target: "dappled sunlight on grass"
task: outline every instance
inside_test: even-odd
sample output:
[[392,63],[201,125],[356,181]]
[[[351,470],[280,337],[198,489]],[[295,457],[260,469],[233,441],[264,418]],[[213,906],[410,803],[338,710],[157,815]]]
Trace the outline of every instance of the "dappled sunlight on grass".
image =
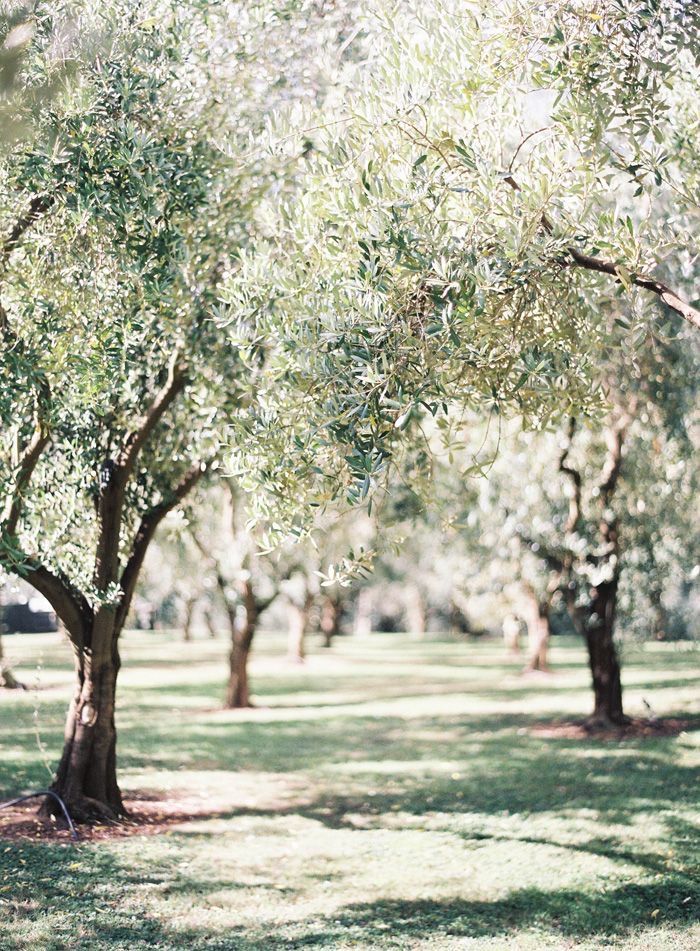
[[[262,634],[252,668],[256,709],[221,711],[226,645],[223,639],[182,644],[159,633],[126,636],[118,718],[122,786],[135,803],[152,799],[181,819],[154,833],[72,846],[17,841],[0,853],[3,948],[108,951],[154,948],[237,949],[327,948],[561,948],[694,949],[698,943],[697,767],[700,762],[700,733],[606,741],[537,733],[536,725],[589,712],[588,676],[579,644],[563,640],[554,647],[551,677],[525,678],[497,643],[422,642],[384,634],[361,642],[341,638],[332,652],[318,652],[301,668],[284,662],[282,638]],[[69,651],[55,636],[35,635],[8,640],[20,673],[39,685],[25,693],[0,693],[0,793],[5,796],[44,786],[59,751],[71,680]],[[691,711],[697,698],[697,654],[674,644],[628,652],[626,674],[630,712],[645,698],[658,715]]]

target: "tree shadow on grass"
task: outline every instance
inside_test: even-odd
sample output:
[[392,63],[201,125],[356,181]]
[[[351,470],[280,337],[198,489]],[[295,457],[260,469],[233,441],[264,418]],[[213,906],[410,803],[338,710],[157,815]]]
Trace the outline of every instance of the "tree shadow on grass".
[[700,899],[700,888],[697,884],[666,882],[661,883],[628,884],[609,891],[587,894],[576,890],[546,891],[530,888],[512,892],[504,898],[493,901],[473,901],[457,899],[404,901],[388,900],[349,905],[332,920],[343,929],[361,927],[363,936],[368,938],[385,936],[423,938],[439,935],[472,937],[505,936],[536,926],[570,938],[622,935],[655,923],[671,925],[691,925],[697,921],[697,904]]
[[[335,948],[351,940],[366,948],[384,947],[387,941],[448,938],[509,937],[533,928],[549,936],[580,940],[593,937],[622,936],[657,924],[681,929],[699,920],[700,880],[691,872],[665,871],[658,856],[617,850],[607,840],[593,840],[570,848],[609,858],[634,862],[656,876],[653,881],[626,884],[600,891],[525,889],[515,890],[496,900],[472,900],[465,898],[406,900],[383,899],[349,904],[328,915],[275,926],[275,934],[264,934],[264,923],[254,928],[233,927],[225,931],[172,925],[165,910],[160,916],[150,910],[142,889],[155,888],[161,896],[176,895],[189,900],[193,908],[209,908],[209,897],[216,893],[254,888],[290,892],[270,883],[250,883],[216,877],[201,878],[180,869],[181,842],[167,853],[157,854],[147,865],[135,866],[105,849],[21,842],[0,853],[0,875],[12,888],[3,892],[2,951],[25,951],[40,947],[45,951],[138,951],[152,948],[221,951],[268,951],[309,947]],[[689,862],[693,859],[694,827],[680,819],[670,818],[676,840]],[[49,936],[33,943],[23,938],[33,927],[44,928],[50,922]],[[561,846],[557,841],[534,837],[523,841]]]

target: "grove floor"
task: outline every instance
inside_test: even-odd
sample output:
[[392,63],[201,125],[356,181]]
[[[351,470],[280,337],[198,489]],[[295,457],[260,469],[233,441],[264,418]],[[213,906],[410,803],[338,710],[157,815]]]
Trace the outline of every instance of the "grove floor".
[[[30,812],[21,826],[0,811],[0,917],[0,950],[11,951],[139,951],[143,949],[243,951],[303,948],[426,949],[693,949],[700,947],[700,853],[698,837],[700,779],[699,653],[689,644],[651,644],[624,652],[625,699],[629,714],[671,716],[687,721],[678,736],[599,739],[560,729],[555,724],[587,714],[590,700],[583,652],[576,642],[559,639],[552,650],[553,674],[524,676],[498,642],[431,642],[393,634],[339,639],[331,651],[315,647],[303,668],[284,661],[282,638],[262,632],[251,667],[257,709],[238,712],[221,711],[226,639],[181,643],[174,634],[129,632],[124,640],[118,716],[121,784],[139,823],[74,844],[33,832]],[[0,691],[0,801],[46,786],[59,751],[71,680],[69,650],[55,634],[6,637],[4,650],[29,688],[25,693]]]

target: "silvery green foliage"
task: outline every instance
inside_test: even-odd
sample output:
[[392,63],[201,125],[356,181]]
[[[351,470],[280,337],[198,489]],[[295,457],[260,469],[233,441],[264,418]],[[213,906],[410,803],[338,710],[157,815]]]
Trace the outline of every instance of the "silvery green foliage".
[[[689,299],[697,295],[694,238],[697,221],[697,121],[699,13],[694,4],[639,2],[440,2],[364,5],[357,39],[364,53],[324,105],[293,110],[271,127],[267,147],[281,155],[304,147],[307,161],[294,194],[270,195],[260,210],[263,239],[244,253],[230,276],[221,315],[237,345],[257,333],[257,343],[240,353],[251,369],[264,357],[267,372],[256,409],[237,435],[239,465],[253,485],[259,472],[272,495],[293,497],[301,473],[320,500],[344,493],[357,502],[382,478],[406,431],[426,414],[458,419],[463,407],[523,415],[529,427],[543,428],[564,415],[601,412],[606,402],[598,371],[610,347],[623,348],[631,363],[648,334],[677,332],[655,297],[634,285],[639,274],[656,271]],[[612,276],[575,265],[571,250],[612,263]]]
[[[22,552],[39,557],[53,572],[65,575],[93,602],[118,597],[120,592],[91,590],[97,526],[94,512],[100,485],[129,433],[136,429],[177,363],[188,380],[147,440],[127,490],[121,545],[125,556],[142,516],[167,497],[192,464],[215,456],[226,425],[239,414],[247,416],[256,380],[212,320],[222,278],[250,241],[255,226],[253,210],[269,189],[284,191],[289,159],[255,149],[270,112],[286,101],[314,101],[325,76],[331,42],[344,28],[343,12],[323,19],[314,4],[226,3],[205,0],[90,3],[42,2],[20,12],[27,28],[7,110],[22,135],[16,147],[0,154],[0,198],[2,341],[0,360],[0,517],[9,512],[24,457],[36,432],[51,435],[27,485],[22,488],[22,516],[16,530],[2,537],[2,563],[21,568]],[[49,85],[52,95],[33,96],[33,89]]]

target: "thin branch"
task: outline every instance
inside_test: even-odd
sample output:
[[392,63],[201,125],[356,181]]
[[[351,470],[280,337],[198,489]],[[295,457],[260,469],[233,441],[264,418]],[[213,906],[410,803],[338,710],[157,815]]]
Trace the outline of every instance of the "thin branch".
[[124,622],[128,613],[138,578],[148,547],[164,517],[182,501],[202,477],[207,467],[207,463],[199,462],[192,466],[166,499],[148,511],[144,516],[134,539],[130,556],[125,566],[120,579],[120,586],[123,593],[117,616],[118,628]]
[[140,452],[148,438],[169,407],[183,389],[187,380],[186,369],[181,357],[181,352],[177,349],[173,354],[169,363],[166,381],[155,397],[150,406],[127,437],[117,459],[117,465],[127,477],[134,467]]
[[581,516],[582,479],[579,471],[568,465],[568,458],[576,426],[576,417],[570,417],[566,445],[560,457],[559,464],[559,470],[568,476],[573,486],[573,493],[569,501],[569,511],[564,530],[567,534],[575,531]]
[[8,500],[5,514],[0,524],[4,533],[10,536],[15,534],[22,509],[22,495],[30,480],[43,451],[50,440],[50,432],[40,418],[33,436],[18,463],[16,479],[14,489]]
[[[662,282],[647,274],[630,272],[629,281],[636,286],[656,294],[666,305],[679,314],[692,325],[700,330],[700,311],[682,298],[672,289]],[[584,269],[595,272],[602,273],[615,277],[617,281],[621,282],[620,270],[622,266],[610,261],[585,254],[571,246],[566,249],[568,254],[575,265]],[[545,232],[550,235],[554,233],[554,226],[544,212],[541,216],[541,223]],[[522,189],[512,175],[506,175],[503,180],[518,193]]]
[[24,235],[38,219],[42,217],[51,207],[55,200],[55,196],[44,195],[34,197],[31,201],[28,211],[16,221],[0,250],[0,274],[4,274],[8,266],[10,257]]
[[612,427],[607,429],[605,433],[608,453],[602,473],[599,487],[600,495],[604,507],[608,506],[616,487],[621,470],[623,458],[623,448],[630,419],[626,417]]
[[533,554],[543,559],[552,571],[562,572],[566,570],[572,555],[568,552],[561,556],[552,550],[544,547],[541,542],[537,541],[520,531],[516,531],[516,535],[519,540],[533,550]]
[[551,127],[543,127],[531,132],[523,138],[517,147],[512,157],[507,171],[510,173],[512,170],[518,155],[526,143],[532,138],[537,135],[550,130]]

